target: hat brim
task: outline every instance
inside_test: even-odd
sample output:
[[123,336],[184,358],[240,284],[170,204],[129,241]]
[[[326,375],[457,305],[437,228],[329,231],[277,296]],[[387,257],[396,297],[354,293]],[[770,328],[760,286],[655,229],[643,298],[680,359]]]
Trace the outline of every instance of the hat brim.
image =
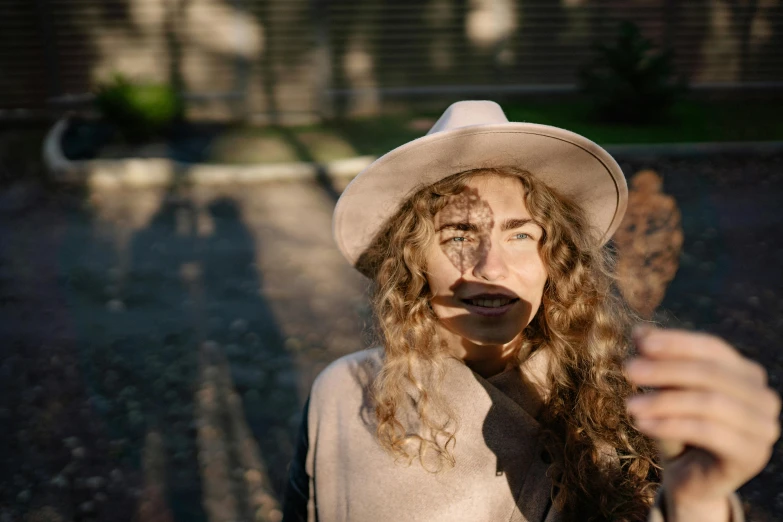
[[513,166],[526,170],[549,187],[570,198],[582,207],[603,245],[620,225],[627,202],[627,185],[619,165],[605,150],[587,138],[567,130],[540,124],[510,122],[506,123],[470,126],[428,135],[405,144],[382,156],[357,175],[345,189],[336,205],[333,221],[333,233],[337,246],[353,266],[385,224],[416,191],[462,171],[478,168]]

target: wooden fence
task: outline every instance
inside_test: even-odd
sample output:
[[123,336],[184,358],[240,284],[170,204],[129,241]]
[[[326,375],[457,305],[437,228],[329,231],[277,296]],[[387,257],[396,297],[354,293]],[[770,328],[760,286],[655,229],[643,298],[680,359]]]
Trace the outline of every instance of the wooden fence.
[[619,21],[634,20],[653,41],[676,52],[678,69],[697,87],[783,87],[783,0],[549,0],[3,0],[0,4],[0,115],[58,111],[87,102],[94,86],[117,71],[139,79],[173,82],[187,94],[192,117],[296,121],[339,112],[375,113],[391,101],[404,104],[425,96],[492,96],[505,93],[567,91],[575,89],[576,71],[591,55],[593,42],[612,39]]

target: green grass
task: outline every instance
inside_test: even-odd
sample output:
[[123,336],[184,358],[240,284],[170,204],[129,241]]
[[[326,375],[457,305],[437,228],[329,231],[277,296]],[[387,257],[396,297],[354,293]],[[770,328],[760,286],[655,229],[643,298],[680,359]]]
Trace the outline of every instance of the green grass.
[[[327,128],[340,135],[353,146],[360,155],[372,155],[379,156],[407,142],[425,135],[427,130],[417,130],[410,128],[410,122],[416,117],[411,115],[399,115],[395,116],[384,116],[332,122],[323,125]],[[433,124],[437,117],[432,117]]]
[[[542,102],[521,101],[501,103],[509,120],[547,124],[568,129],[583,135],[602,145],[704,142],[768,141],[783,140],[783,103],[756,100],[711,102],[688,100],[677,103],[665,121],[645,125],[609,124],[595,120],[586,101],[573,99]],[[392,115],[329,121],[319,124],[291,127],[259,127],[238,125],[219,131],[206,150],[206,162],[236,164],[271,164],[298,161],[326,163],[334,160],[360,155],[379,156],[407,142],[424,135],[439,116],[438,112],[422,113],[400,112]],[[18,143],[0,140],[0,161],[20,148]]]
[[514,104],[505,109],[510,120],[542,123],[565,128],[584,135],[600,144],[622,144],[710,142],[783,140],[783,104],[758,101],[738,101],[712,102],[685,101],[676,103],[666,121],[645,125],[629,125],[602,123],[593,118],[588,104],[579,100],[557,104],[551,103],[535,105]]
[[[629,125],[604,123],[594,120],[587,102],[577,100],[558,102],[528,103],[523,102],[501,103],[509,120],[547,124],[568,129],[583,135],[602,145],[627,144],[750,141],[766,141],[783,140],[783,102],[774,103],[762,101],[728,101],[716,102],[682,101],[675,105],[669,117],[663,122],[645,125]],[[411,122],[418,117],[429,117],[434,122],[438,114],[406,114],[326,123],[320,128],[340,134],[359,154],[380,155],[408,141],[424,135],[426,131],[411,129]]]

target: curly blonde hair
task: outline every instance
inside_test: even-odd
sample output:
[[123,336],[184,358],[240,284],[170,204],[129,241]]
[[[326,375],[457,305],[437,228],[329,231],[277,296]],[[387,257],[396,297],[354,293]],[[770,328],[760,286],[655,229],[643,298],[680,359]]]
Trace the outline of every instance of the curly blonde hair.
[[659,470],[652,441],[634,429],[625,408],[625,399],[637,390],[623,376],[622,363],[628,353],[630,328],[635,318],[613,289],[612,255],[601,247],[581,208],[533,177],[529,172],[509,167],[463,171],[421,190],[408,199],[361,258],[357,267],[374,280],[373,306],[385,355],[383,367],[374,381],[372,390],[380,444],[394,456],[410,463],[417,458],[425,468],[435,472],[454,464],[452,450],[457,434],[457,419],[437,389],[447,351],[435,332],[436,317],[430,306],[424,251],[435,232],[432,218],[446,205],[449,196],[460,193],[470,178],[479,175],[515,176],[523,185],[527,210],[545,230],[539,248],[548,273],[541,306],[525,330],[519,355],[545,349],[549,356],[548,382],[552,385],[538,419],[543,427],[541,436],[552,458],[553,496],[568,520],[644,520],[653,498]]

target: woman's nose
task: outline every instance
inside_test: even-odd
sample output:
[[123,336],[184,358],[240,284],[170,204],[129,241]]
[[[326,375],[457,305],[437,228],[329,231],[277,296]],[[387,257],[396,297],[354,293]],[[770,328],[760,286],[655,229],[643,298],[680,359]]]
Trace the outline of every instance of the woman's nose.
[[507,274],[507,266],[500,247],[493,244],[490,238],[486,238],[480,242],[477,262],[473,269],[473,273],[475,277],[488,281],[503,280]]

